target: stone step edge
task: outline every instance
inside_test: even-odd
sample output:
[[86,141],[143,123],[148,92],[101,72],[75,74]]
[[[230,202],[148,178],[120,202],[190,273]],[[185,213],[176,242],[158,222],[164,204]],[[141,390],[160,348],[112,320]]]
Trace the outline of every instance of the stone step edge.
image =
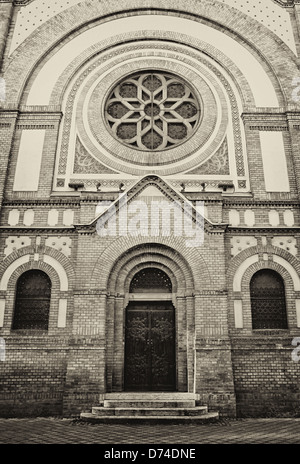
[[204,415],[194,416],[98,416],[94,414],[90,413],[81,413],[80,419],[84,421],[97,422],[108,422],[110,421],[115,422],[119,421],[123,422],[128,421],[132,422],[134,421],[138,422],[142,421],[144,422],[148,421],[152,422],[156,420],[161,423],[165,421],[172,422],[170,421],[180,422],[178,421],[186,422],[190,421],[194,422],[196,421],[203,422],[211,420],[219,420],[219,412],[210,412]]
[[136,401],[130,400],[106,400],[98,406],[102,406],[106,408],[110,407],[119,408],[124,406],[125,407],[130,404],[130,407],[146,407],[159,408],[164,407],[175,408],[180,407],[185,408],[183,407],[189,408],[196,407],[196,403],[190,400],[186,401],[172,401],[158,400],[152,401],[148,400],[138,400],[134,400]]
[[120,400],[132,399],[136,399],[140,397],[148,399],[158,399],[158,398],[166,400],[174,400],[178,399],[183,400],[193,400],[197,401],[200,399],[200,395],[195,393],[183,392],[112,392],[110,393],[104,393],[99,395],[99,399],[101,402],[105,400],[115,400],[122,399]]
[[92,415],[101,415],[105,416],[105,414],[110,415],[122,416],[122,414],[131,413],[136,416],[145,415],[153,416],[157,415],[158,416],[169,415],[176,416],[176,415],[180,416],[188,415],[186,416],[199,415],[203,415],[208,413],[207,407],[183,408],[132,408],[112,408],[92,407]]

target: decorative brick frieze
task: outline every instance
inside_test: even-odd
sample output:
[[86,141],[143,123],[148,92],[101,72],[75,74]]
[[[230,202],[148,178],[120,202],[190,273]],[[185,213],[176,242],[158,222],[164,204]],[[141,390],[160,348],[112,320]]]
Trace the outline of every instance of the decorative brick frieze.
[[48,238],[47,238],[45,242],[45,246],[47,246],[52,247],[66,255],[68,258],[71,254],[71,252],[72,240],[68,237],[58,237],[52,236]]
[[46,130],[50,129],[54,129],[55,127],[54,125],[50,125],[32,124],[17,124],[16,127],[16,129],[22,130],[35,129],[46,129]]
[[251,125],[249,127],[250,130],[268,131],[287,131],[289,130],[287,126],[271,126],[259,125],[255,126]]
[[6,256],[10,254],[10,253],[23,247],[26,247],[31,245],[31,238],[30,238],[26,236],[11,236],[6,239],[6,246],[4,250],[5,257]]
[[247,236],[246,237],[242,236],[231,237],[231,256],[235,256],[239,253],[247,248],[251,247],[255,247],[257,244],[257,240],[255,237]]

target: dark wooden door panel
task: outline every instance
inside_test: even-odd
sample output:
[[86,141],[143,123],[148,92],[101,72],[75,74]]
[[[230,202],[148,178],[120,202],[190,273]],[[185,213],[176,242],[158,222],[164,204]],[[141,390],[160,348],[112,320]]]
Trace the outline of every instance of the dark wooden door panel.
[[135,391],[170,391],[175,390],[175,321],[174,308],[171,302],[161,303],[149,303],[147,304],[134,302],[129,305],[126,312],[125,345],[125,389]]
[[126,324],[125,355],[125,381],[126,389],[133,390],[147,390],[150,376],[150,344],[148,343],[149,337],[149,314],[144,310],[135,310],[131,311],[127,311]]
[[151,380],[152,386],[152,390],[174,390],[175,378],[175,330],[174,311],[172,308],[168,309],[161,309],[158,308],[151,312],[151,352],[152,368],[151,372],[152,376]]

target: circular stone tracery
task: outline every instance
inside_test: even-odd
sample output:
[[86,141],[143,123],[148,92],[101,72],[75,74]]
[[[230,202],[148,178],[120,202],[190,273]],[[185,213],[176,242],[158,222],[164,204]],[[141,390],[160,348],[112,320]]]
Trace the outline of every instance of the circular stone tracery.
[[132,75],[120,82],[112,91],[107,101],[105,109],[106,120],[114,136],[119,140],[131,147],[143,150],[160,150],[173,147],[188,139],[194,132],[200,117],[200,111],[199,104],[189,86],[174,75],[155,71],[157,72],[143,72]]

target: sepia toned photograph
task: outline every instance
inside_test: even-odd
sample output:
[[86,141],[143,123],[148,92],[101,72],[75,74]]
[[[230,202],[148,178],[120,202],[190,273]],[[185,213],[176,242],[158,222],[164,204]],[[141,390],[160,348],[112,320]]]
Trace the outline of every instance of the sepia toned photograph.
[[300,0],[0,0],[0,445],[98,444],[100,459],[139,462],[200,461],[204,445],[300,444]]

